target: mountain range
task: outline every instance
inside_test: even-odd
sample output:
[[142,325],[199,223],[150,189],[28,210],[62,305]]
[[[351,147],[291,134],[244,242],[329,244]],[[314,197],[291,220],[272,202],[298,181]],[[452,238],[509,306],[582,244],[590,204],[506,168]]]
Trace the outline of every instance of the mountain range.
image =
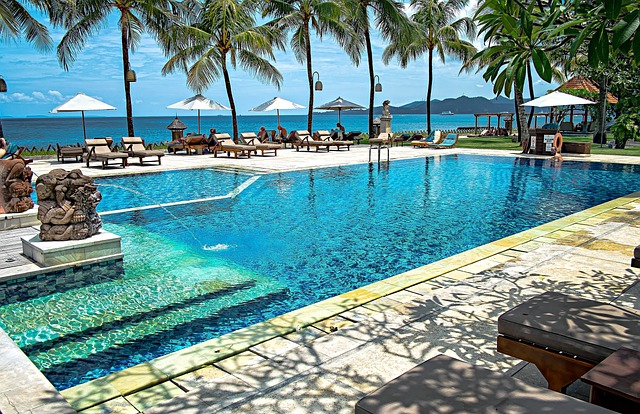
[[[455,114],[494,113],[514,111],[514,101],[501,96],[494,99],[489,99],[482,97],[473,97],[461,96],[457,98],[448,98],[441,100],[431,100],[431,114],[438,114],[449,111]],[[389,110],[391,114],[426,114],[426,101],[415,101],[404,105],[398,106],[389,105]],[[378,106],[374,108],[374,113],[378,115],[382,113],[382,107]],[[366,112],[365,109],[360,111],[347,111],[343,114],[351,114]]]

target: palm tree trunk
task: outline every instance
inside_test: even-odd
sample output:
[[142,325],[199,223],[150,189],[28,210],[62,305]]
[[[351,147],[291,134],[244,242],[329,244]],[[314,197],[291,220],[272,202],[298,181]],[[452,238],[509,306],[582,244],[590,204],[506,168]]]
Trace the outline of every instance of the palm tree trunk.
[[305,47],[306,51],[306,62],[308,79],[309,91],[308,116],[308,131],[312,133],[312,124],[313,110],[314,100],[313,77],[312,65],[311,46],[309,32],[308,21],[304,26]]
[[234,142],[238,137],[238,128],[236,108],[233,96],[230,79],[226,63],[226,54],[223,54],[221,63],[224,80],[230,107],[231,109],[232,120],[233,136]]
[[[526,65],[527,70],[528,86],[529,86],[530,100],[536,99],[534,97],[534,90],[533,86],[532,73],[530,65],[530,62],[527,62],[527,67]],[[535,108],[531,107],[527,123],[527,125],[530,129],[534,113]]]
[[518,125],[518,138],[520,142],[522,142],[523,151],[529,148],[529,131],[526,121],[525,123],[526,118],[525,109],[522,105],[524,102],[523,94],[521,90],[516,86],[514,81],[514,98],[516,109],[516,114]]
[[126,78],[126,74],[130,67],[129,54],[129,45],[126,27],[122,25],[121,30],[122,49],[123,65],[123,75],[125,92],[126,110],[127,122],[128,136],[135,136],[133,123],[132,106],[130,91],[130,84]]
[[426,103],[427,121],[427,133],[429,134],[431,131],[431,98],[433,79],[433,49],[429,49],[428,62],[428,69],[429,71],[428,76],[427,99]]
[[367,52],[368,66],[369,70],[370,82],[369,110],[368,117],[368,129],[369,137],[372,138],[373,136],[373,113],[374,107],[374,85],[375,79],[373,63],[372,48],[369,29],[367,24],[364,30]]

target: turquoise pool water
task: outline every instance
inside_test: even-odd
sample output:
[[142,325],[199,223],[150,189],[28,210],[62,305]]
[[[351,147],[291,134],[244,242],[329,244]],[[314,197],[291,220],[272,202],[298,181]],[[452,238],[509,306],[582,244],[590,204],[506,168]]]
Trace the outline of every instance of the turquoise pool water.
[[[123,237],[124,273],[104,282],[17,303],[5,304],[0,309],[0,324],[60,390],[122,369],[443,258],[639,190],[638,167],[566,161],[557,167],[546,161],[492,157],[455,155],[393,162],[387,165],[359,165],[255,176],[208,170],[195,170],[96,180],[103,195],[99,210],[104,212],[135,206],[226,196],[248,180],[255,181],[235,197],[102,216],[105,228]],[[135,197],[122,196],[121,186],[134,190]]]

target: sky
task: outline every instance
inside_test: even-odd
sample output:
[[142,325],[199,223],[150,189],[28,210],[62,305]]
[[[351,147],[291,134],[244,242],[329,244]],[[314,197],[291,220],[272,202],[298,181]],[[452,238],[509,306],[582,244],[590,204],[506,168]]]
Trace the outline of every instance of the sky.
[[[81,92],[115,106],[118,110],[99,113],[105,116],[126,116],[122,71],[122,58],[120,34],[117,27],[117,15],[113,14],[104,28],[94,37],[88,41],[69,71],[64,71],[58,63],[55,51],[42,53],[26,42],[0,43],[0,74],[8,84],[8,92],[0,94],[0,117],[19,117],[75,116],[71,114],[49,114],[50,110]],[[130,57],[132,69],[137,73],[137,82],[130,84],[134,116],[181,116],[183,111],[167,110],[166,106],[194,95],[186,85],[186,74],[161,75],[161,70],[167,59],[151,37],[145,35],[141,44]],[[366,52],[359,67],[353,66],[345,52],[328,37],[312,40],[312,63],[324,86],[323,91],[316,92],[314,106],[333,100],[339,96],[364,106],[368,104],[369,86]],[[274,64],[285,78],[281,88],[259,82],[241,69],[230,72],[234,98],[238,113],[243,115],[260,114],[248,110],[274,97],[278,96],[306,106],[308,102],[308,90],[305,66],[297,62],[291,51],[277,52]],[[375,106],[388,99],[393,107],[426,99],[427,79],[427,66],[426,55],[402,69],[395,60],[388,65],[382,63],[381,57],[386,44],[375,31],[372,39],[375,71],[384,90],[375,96]],[[460,73],[461,62],[448,57],[445,63],[435,59],[432,99],[455,98],[461,96],[495,98],[491,84],[484,81],[481,73]],[[228,107],[228,99],[222,78],[202,94]],[[556,86],[538,80],[535,85],[536,96],[540,96]],[[64,33],[63,29],[49,28],[56,47]],[[306,109],[287,111],[287,114],[306,114]],[[471,15],[473,5],[465,12]],[[211,113],[225,115],[230,112]],[[476,47],[482,46],[475,40]]]

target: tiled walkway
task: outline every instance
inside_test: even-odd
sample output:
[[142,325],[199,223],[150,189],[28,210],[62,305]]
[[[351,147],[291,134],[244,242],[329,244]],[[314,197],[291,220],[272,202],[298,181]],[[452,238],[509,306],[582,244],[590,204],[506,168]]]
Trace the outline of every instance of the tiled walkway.
[[[629,266],[634,247],[640,242],[640,195],[634,194],[414,270],[153,361],[65,391],[63,395],[84,413],[215,413],[351,413],[357,400],[365,394],[435,354],[444,353],[490,369],[507,371],[532,383],[542,385],[535,369],[495,351],[496,318],[507,309],[547,289],[619,304],[640,309],[640,288],[638,272]],[[304,154],[285,150],[275,158],[253,157],[249,160],[217,159],[210,157],[166,156],[161,167],[135,167],[107,170],[111,173],[129,173],[190,166],[234,165],[267,170],[289,170],[367,161],[368,147],[327,154]],[[444,154],[453,152],[495,154],[487,151],[467,150],[439,151],[401,148],[391,149],[391,159]],[[60,164],[40,162],[32,164],[36,173],[45,172]],[[103,170],[90,169],[89,174],[99,175]],[[640,159],[630,158],[631,163],[640,163]],[[582,393],[579,386],[572,393]]]

